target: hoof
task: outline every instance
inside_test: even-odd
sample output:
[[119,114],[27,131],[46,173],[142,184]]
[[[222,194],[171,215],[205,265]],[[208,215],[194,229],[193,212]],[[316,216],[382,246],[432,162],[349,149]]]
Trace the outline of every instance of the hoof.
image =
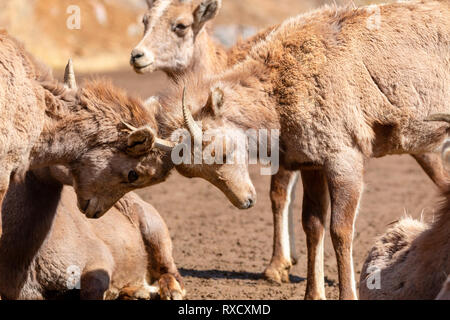
[[176,278],[171,274],[163,274],[159,280],[160,296],[161,300],[182,300],[185,296],[186,292],[185,291],[182,283],[178,282]]
[[280,284],[283,283],[288,283],[290,282],[289,277],[289,273],[291,266],[292,265],[288,264],[277,265],[272,264],[268,266],[264,272],[264,276],[266,280]]
[[158,298],[158,288],[154,286],[144,285],[145,286],[133,287],[134,286],[124,288],[120,291],[118,299],[123,300],[153,300]]

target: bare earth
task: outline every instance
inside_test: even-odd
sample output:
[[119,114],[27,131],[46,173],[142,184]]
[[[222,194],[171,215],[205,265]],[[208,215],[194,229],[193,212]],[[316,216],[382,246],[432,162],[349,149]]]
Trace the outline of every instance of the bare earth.
[[[272,251],[272,218],[269,191],[270,177],[260,175],[258,167],[251,168],[253,181],[258,193],[258,200],[255,207],[246,211],[235,209],[215,187],[200,179],[187,179],[174,172],[165,183],[138,192],[144,199],[156,207],[167,223],[174,243],[174,258],[184,279],[187,291],[187,299],[303,299],[306,283],[306,247],[305,238],[301,225],[301,209],[302,187],[299,183],[295,205],[297,215],[296,224],[296,243],[300,258],[298,264],[293,267],[291,273],[291,283],[280,285],[269,283],[261,278],[261,274],[270,260]],[[370,160],[366,166],[365,189],[357,222],[354,240],[354,259],[357,281],[366,255],[374,242],[374,238],[384,232],[390,223],[394,222],[406,213],[416,218],[425,217],[431,220],[437,201],[437,190],[415,161],[410,156],[392,156],[383,158]],[[161,90],[166,84],[165,76],[160,74],[145,76],[136,75],[131,70],[106,74],[104,76],[111,77],[115,83],[140,96],[145,98]],[[337,284],[337,270],[334,253],[328,231],[325,246],[325,258],[326,292],[329,299],[336,299],[338,295]]]

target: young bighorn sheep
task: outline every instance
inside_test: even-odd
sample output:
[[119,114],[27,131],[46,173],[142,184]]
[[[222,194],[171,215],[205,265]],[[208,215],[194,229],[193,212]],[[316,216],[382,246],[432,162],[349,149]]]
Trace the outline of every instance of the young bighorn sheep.
[[[210,36],[208,22],[216,16],[221,6],[221,0],[186,1],[180,0],[156,1],[148,0],[149,9],[144,18],[145,34],[140,43],[132,50],[130,62],[136,72],[145,73],[160,70],[164,71],[173,82],[184,83],[187,74],[196,74],[200,77],[206,77],[222,72],[227,68],[244,59],[253,45],[266,37],[276,26],[267,28],[248,40],[242,41],[227,51]],[[291,265],[297,263],[297,255],[295,243],[292,206],[295,198],[295,190],[299,175],[297,171],[289,171],[282,168],[272,178],[270,194],[274,220],[274,230],[273,253],[271,261],[264,273],[267,279],[278,282],[289,282],[289,272]]]
[[[195,74],[199,77],[206,77],[223,72],[226,68],[244,60],[251,48],[257,43],[264,40],[269,33],[279,26],[273,26],[262,31],[246,41],[241,42],[227,51],[213,40],[208,31],[208,22],[216,16],[221,6],[221,0],[188,1],[184,0],[148,0],[149,9],[143,20],[145,28],[144,37],[131,53],[131,64],[136,72],[144,73],[162,70],[174,81],[180,83],[186,82],[186,74]],[[281,167],[278,172],[272,176],[270,195],[271,199],[274,223],[274,230],[273,253],[271,261],[264,273],[266,278],[278,282],[288,282],[290,266],[297,261],[297,253],[295,247],[294,227],[292,210],[299,173]],[[435,183],[439,186],[444,185],[445,176],[439,158],[434,154],[412,155]],[[303,199],[303,206],[305,211],[309,211],[316,207],[316,200],[311,198],[315,191],[316,174],[302,169],[302,180],[305,191]],[[320,202],[329,201],[321,198]]]
[[16,41],[3,32],[0,35],[0,85],[2,93],[0,100],[1,117],[0,178],[0,204],[8,187],[11,175],[19,179],[28,168],[33,169],[59,164],[68,166],[71,170],[79,208],[88,217],[99,217],[127,192],[159,182],[167,176],[168,169],[167,160],[171,144],[156,137],[152,128],[156,128],[156,124],[140,101],[129,96],[123,91],[103,81],[89,81],[84,88],[77,89],[70,62],[67,69],[65,85],[53,80],[48,81],[37,72],[32,57]]
[[[362,269],[359,288],[360,298],[373,300],[386,299],[394,300],[403,299],[413,300],[422,299],[433,299],[437,296],[442,299],[447,295],[448,300],[448,280],[446,285],[442,286],[450,272],[450,183],[443,193],[443,204],[430,225],[410,218],[404,218],[395,224],[381,237],[377,241],[375,245],[370,251]],[[450,140],[444,144],[442,155],[445,162],[450,168]],[[441,120],[450,122],[450,116],[433,115],[430,119]]]
[[[208,99],[202,86],[195,88],[195,82],[187,82],[188,105],[207,101],[205,108],[196,114],[196,119],[202,122],[201,130],[190,115],[187,106],[183,108],[195,145],[201,145],[201,132],[212,128],[231,131],[251,129],[280,129],[280,165],[287,169],[303,169],[311,179],[305,191],[311,202],[304,205],[303,226],[307,235],[308,257],[308,279],[306,298],[325,298],[323,267],[323,240],[329,193],[331,201],[331,235],[338,263],[340,299],[356,299],[356,293],[352,257],[352,243],[355,220],[362,192],[364,162],[366,158],[405,153],[420,155],[435,151],[445,138],[448,126],[422,122],[428,115],[449,109],[450,93],[449,47],[450,9],[448,1],[416,1],[377,6],[382,21],[378,29],[367,23],[372,20],[373,8],[345,9],[323,8],[288,20],[252,49],[246,59],[205,86],[212,88]],[[196,174],[211,180],[211,172],[199,170],[208,166],[203,164]],[[163,119],[159,121],[161,132],[165,131]],[[178,170],[189,169],[193,166],[179,166]]]
[[80,280],[80,299],[113,299],[117,298],[138,299],[148,299],[158,291],[147,284],[159,279],[160,295],[162,299],[181,299],[184,294],[183,284],[172,257],[172,243],[166,226],[156,210],[134,193],[127,194],[112,207],[102,219],[96,220],[88,219],[81,215],[76,205],[76,196],[71,187],[63,187],[63,183],[71,183],[69,176],[57,168],[53,167],[28,172],[23,181],[11,183],[3,203],[0,227],[0,296],[4,299],[42,299],[61,298],[70,294]]

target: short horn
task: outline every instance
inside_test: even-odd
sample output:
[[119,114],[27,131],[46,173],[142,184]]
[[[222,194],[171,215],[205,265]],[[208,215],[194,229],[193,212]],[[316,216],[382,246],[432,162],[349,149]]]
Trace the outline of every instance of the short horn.
[[439,121],[446,122],[450,123],[450,114],[432,114],[423,121]]
[[186,90],[185,86],[183,90],[182,103],[182,108],[183,112],[184,124],[186,126],[190,133],[193,138],[196,145],[201,145],[202,137],[202,131],[201,129],[195,121],[190,111],[187,107],[185,103],[185,98]]
[[67,64],[65,68],[64,81],[65,86],[69,88],[70,89],[77,89],[77,83],[76,85],[75,75],[73,67],[72,59],[69,59]]
[[155,138],[154,146],[159,149],[165,151],[171,152],[172,150],[176,145],[176,143],[168,140],[166,140],[159,138]]

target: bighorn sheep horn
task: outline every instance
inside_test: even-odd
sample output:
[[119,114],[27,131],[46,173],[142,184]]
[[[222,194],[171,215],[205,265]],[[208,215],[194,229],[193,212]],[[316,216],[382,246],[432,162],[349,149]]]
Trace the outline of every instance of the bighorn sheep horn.
[[450,114],[433,114],[431,115],[424,120],[426,121],[441,121],[450,123]]
[[[153,133],[154,139],[154,147],[164,151],[168,151],[170,152],[175,147],[176,143],[169,140],[166,140],[156,137],[156,135],[150,127],[147,128]],[[126,127],[126,128],[132,132],[137,130],[139,129],[135,127],[125,122],[126,121],[121,121]]]
[[182,103],[182,108],[183,112],[184,124],[186,126],[194,140],[196,146],[197,145],[201,145],[202,137],[202,131],[201,129],[195,121],[190,111],[187,107],[185,103],[185,98],[186,90],[185,86],[183,90]]
[[67,64],[65,68],[64,81],[65,86],[70,89],[77,89],[77,85],[76,83],[74,71],[73,66],[72,59],[69,59]]

